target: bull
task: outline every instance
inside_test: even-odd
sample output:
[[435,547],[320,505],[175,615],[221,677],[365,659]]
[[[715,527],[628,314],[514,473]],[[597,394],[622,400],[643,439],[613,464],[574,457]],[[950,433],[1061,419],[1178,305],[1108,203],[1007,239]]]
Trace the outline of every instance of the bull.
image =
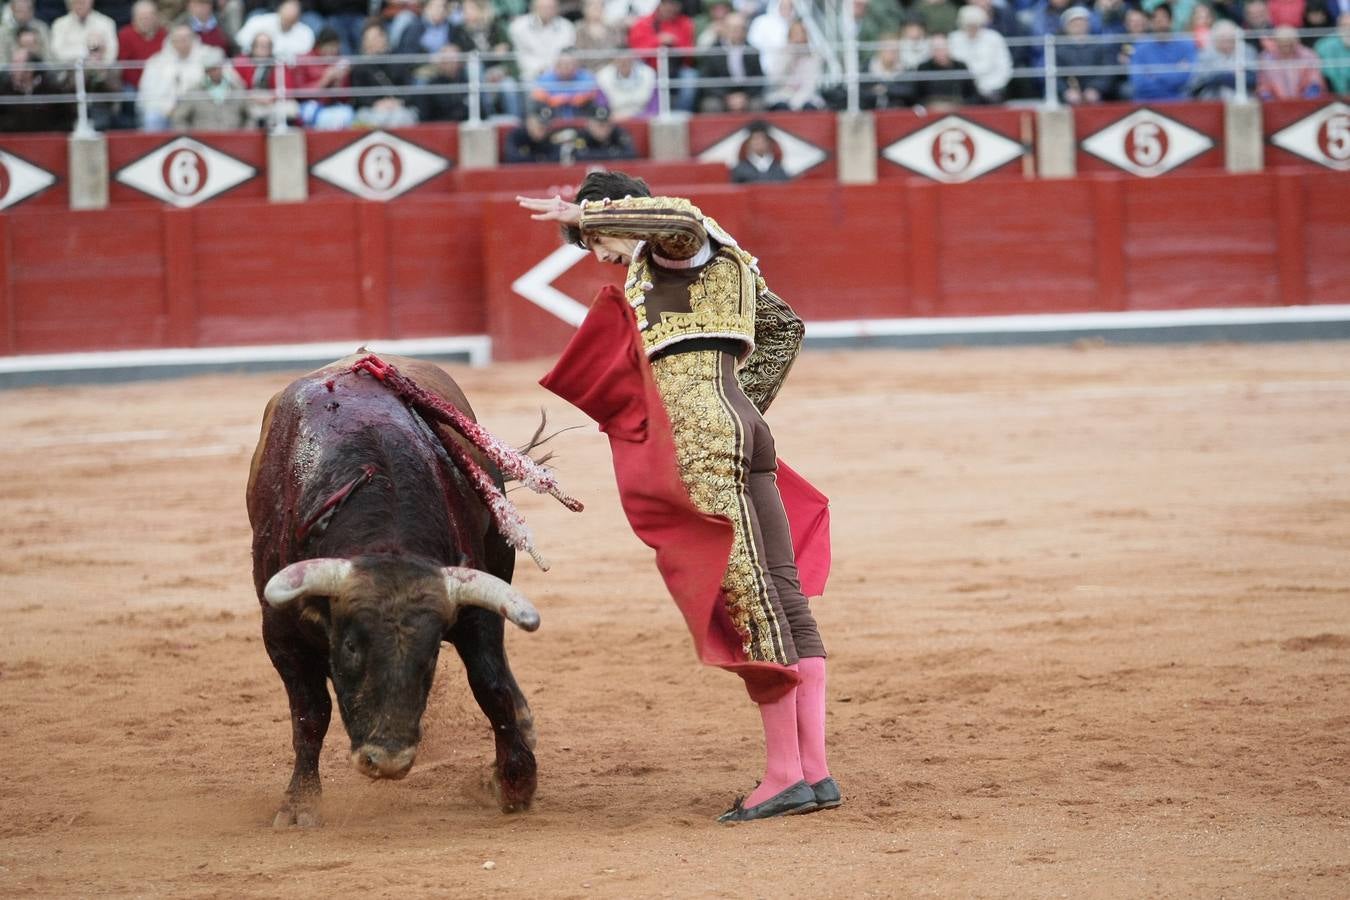
[[[284,685],[291,715],[295,768],[273,825],[319,825],[319,755],[331,718],[330,680],[348,736],[354,766],[371,779],[401,779],[413,765],[441,643],[450,642],[463,660],[472,694],[491,724],[497,751],[490,784],[504,813],[528,808],[536,788],[535,735],[531,710],[510,669],[503,645],[505,619],[530,632],[539,626],[538,612],[510,583],[516,555],[476,478],[494,481],[500,499],[501,471],[462,435],[419,414],[417,407],[362,370],[355,355],[295,380],[267,403],[246,491],[252,534],[253,576],[262,611],[262,631],[266,650]],[[465,421],[473,422],[473,412],[459,387],[441,368],[425,362],[398,358],[396,369]]]

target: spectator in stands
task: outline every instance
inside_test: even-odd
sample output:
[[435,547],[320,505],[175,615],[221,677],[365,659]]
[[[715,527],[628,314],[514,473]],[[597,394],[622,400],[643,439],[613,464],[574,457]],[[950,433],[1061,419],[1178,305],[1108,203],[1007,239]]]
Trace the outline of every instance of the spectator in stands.
[[1270,20],[1273,26],[1277,27],[1286,26],[1296,29],[1302,27],[1305,13],[1306,0],[1266,0]]
[[1062,15],[1074,4],[1075,0],[1040,0],[1030,11],[1029,36],[1039,39],[1028,50],[1027,59],[1032,67],[1041,67],[1044,63],[1044,45],[1043,41],[1045,37],[1059,34],[1062,26]]
[[638,157],[632,136],[621,126],[614,122],[608,109],[598,105],[586,121],[579,135],[573,158],[577,161],[602,161],[632,159]]
[[1199,50],[1203,50],[1211,46],[1211,29],[1215,22],[1215,16],[1212,8],[1203,3],[1197,3],[1190,12],[1189,21],[1189,27],[1184,30],[1189,32]]
[[937,34],[930,37],[930,59],[918,67],[918,73],[931,76],[916,82],[916,103],[938,109],[970,103],[977,98],[974,82],[965,66],[951,56],[946,35]]
[[517,56],[517,62],[522,80],[528,83],[532,82],[553,65],[561,51],[571,47],[575,41],[575,28],[571,22],[559,16],[557,0],[533,0],[531,13],[517,17],[510,24],[508,31]]
[[[299,58],[295,67],[287,75],[288,83],[298,90],[335,90],[351,86],[352,65],[349,59],[342,55],[342,38],[332,27],[324,27],[318,34],[313,50]],[[340,129],[350,126],[356,112],[348,96],[331,96],[307,98],[298,103],[300,119],[305,125],[322,130]]]
[[[854,36],[859,44],[874,44],[882,40],[884,36],[897,33],[901,25],[901,13],[899,5],[892,0],[851,0],[855,32]],[[864,69],[870,61],[873,51],[869,49],[859,48],[859,66]]]
[[913,83],[905,79],[906,70],[902,63],[898,39],[891,39],[883,42],[869,60],[866,73],[870,80],[860,86],[860,102],[864,109],[882,109],[906,106],[913,102]]
[[[1085,7],[1075,5],[1063,13],[1063,29],[1066,37],[1056,44],[1056,63],[1060,71],[1083,67],[1115,66],[1115,51],[1111,45],[1090,40],[1091,15]],[[1113,97],[1115,78],[1108,73],[1060,75],[1057,82],[1059,98],[1069,105],[1097,103]]]
[[233,68],[240,77],[246,89],[269,92],[275,90],[275,75],[276,63],[273,57],[273,49],[270,35],[263,31],[254,37],[245,56],[236,56],[232,61]]
[[535,83],[535,88],[531,95],[531,103],[536,107],[549,107],[552,111],[554,120],[588,117],[595,108],[599,93],[599,88],[594,75],[580,65],[573,50],[564,50],[559,54],[553,67],[539,76]]
[[1268,6],[1265,0],[1246,0],[1242,7],[1242,29],[1249,34],[1246,39],[1249,46],[1259,53],[1268,48],[1272,42],[1270,38],[1251,34],[1253,32],[1270,31],[1273,27]]
[[[90,34],[87,56],[84,61],[84,84],[91,101],[87,108],[88,121],[93,128],[102,131],[111,129],[121,117],[121,97],[123,84],[120,71],[115,67],[116,59],[103,43],[100,34]],[[116,95],[119,100],[96,99],[94,95]]]
[[172,126],[180,129],[214,131],[234,130],[247,127],[251,122],[242,83],[238,76],[225,60],[223,52],[217,47],[207,45],[202,52],[203,78],[192,90],[196,93],[203,93],[204,97],[182,99],[175,105],[171,117]]
[[584,0],[582,19],[576,25],[575,49],[584,54],[583,64],[588,68],[597,72],[614,58],[626,42],[626,30],[606,19],[604,0]]
[[[352,87],[359,89],[385,89],[388,93],[362,93],[353,97],[357,124],[370,127],[401,127],[416,124],[416,114],[397,89],[411,84],[411,73],[405,64],[390,62],[367,62],[358,59],[353,66]],[[361,32],[361,56],[366,57],[380,57],[389,55],[388,38],[383,23],[376,19],[370,19]]]
[[[1335,17],[1342,10],[1350,9],[1344,0],[1308,0],[1305,9],[1302,27],[1310,29],[1335,27]],[[1316,43],[1310,39],[1309,43]]]
[[912,19],[903,23],[897,47],[901,65],[906,70],[913,71],[918,69],[921,65],[931,59],[931,46],[928,34],[922,20]]
[[624,52],[596,73],[596,80],[603,97],[603,103],[615,121],[649,117],[657,113],[656,72],[629,52]]
[[1097,33],[1103,35],[1114,35],[1123,34],[1127,31],[1125,21],[1127,11],[1132,8],[1122,0],[1096,0],[1093,9],[1096,21]]
[[[652,14],[636,20],[629,32],[628,39],[630,48],[636,51],[653,51],[663,47],[668,51],[690,50],[694,48],[694,27],[692,18],[683,13],[680,0],[660,0]],[[686,112],[693,112],[697,99],[697,71],[692,57],[671,51],[668,60],[670,78],[677,85],[676,108]],[[657,66],[655,53],[645,53],[644,61]]]
[[310,7],[321,20],[310,25],[311,31],[316,33],[324,28],[332,28],[338,35],[341,42],[341,52],[345,55],[355,54],[360,44],[366,19],[374,12],[379,12],[379,3],[372,5],[371,0],[309,0]]
[[0,60],[10,60],[18,44],[18,35],[21,30],[25,30],[34,35],[35,53],[45,60],[51,58],[51,31],[47,24],[35,16],[34,0],[11,0],[0,20]]
[[725,17],[722,27],[724,37],[710,48],[721,52],[700,59],[700,70],[702,77],[710,79],[734,79],[738,82],[706,87],[700,93],[700,107],[704,112],[745,111],[758,105],[763,92],[762,83],[754,80],[765,77],[759,53],[747,41],[748,26],[745,16],[739,13],[730,13]]
[[1316,43],[1315,51],[1322,62],[1323,74],[1332,91],[1340,96],[1350,95],[1350,9],[1346,9],[1337,19],[1337,32],[1323,37]]
[[488,0],[493,16],[500,19],[507,25],[512,21],[520,16],[530,12],[530,0]]
[[776,77],[781,75],[786,66],[787,58],[788,35],[791,24],[796,18],[793,0],[776,0],[762,13],[751,19],[747,34],[747,42],[759,52],[761,64],[766,76]]
[[700,49],[709,48],[725,37],[724,25],[727,16],[735,11],[730,0],[712,0],[704,4],[703,13],[695,17],[695,46]]
[[807,109],[822,110],[827,106],[820,92],[820,83],[824,65],[819,55],[813,52],[809,44],[805,27],[799,20],[790,26],[786,68],[780,76],[772,80],[765,96],[765,104],[769,109],[799,111]]
[[55,20],[51,29],[51,43],[54,56],[56,61],[70,61],[86,58],[91,41],[97,41],[115,60],[118,52],[117,28],[112,19],[94,9],[94,0],[66,0],[69,13]]
[[1275,67],[1261,69],[1258,79],[1258,93],[1261,99],[1266,101],[1317,98],[1326,92],[1326,86],[1321,74],[1319,57],[1314,52],[1300,44],[1296,28],[1282,24],[1275,29],[1274,46],[1261,54],[1261,63]]
[[769,133],[769,126],[764,121],[754,121],[748,127],[748,133],[742,148],[742,157],[731,171],[731,179],[733,183],[752,183],[785,182],[790,180],[790,176],[782,166],[780,149]]
[[451,23],[448,0],[425,0],[420,16],[407,25],[401,32],[395,52],[402,54],[410,54],[425,55],[434,54],[455,40],[455,26]]
[[1233,96],[1236,88],[1235,68],[1237,53],[1243,53],[1248,90],[1255,90],[1257,54],[1245,43],[1238,40],[1238,27],[1230,21],[1224,20],[1215,24],[1211,30],[1211,46],[1199,53],[1188,89],[1190,97],[1205,100],[1228,100]]
[[924,23],[926,31],[931,35],[946,35],[955,30],[957,26],[958,5],[950,0],[920,0],[917,10],[917,15]]
[[1012,58],[1006,42],[1002,36],[988,27],[988,17],[981,8],[972,5],[962,6],[958,13],[958,29],[949,36],[949,49],[953,58],[965,64],[975,79],[977,91],[984,102],[994,104],[1002,103],[1012,71]]
[[[0,71],[0,100],[7,98],[21,98],[31,101],[42,96],[65,93],[67,89],[58,72],[37,70],[34,66],[44,61],[29,48],[16,46],[9,57],[4,59],[11,67],[6,71]],[[0,133],[55,131],[69,131],[74,117],[73,106],[57,102],[12,104],[0,102]]]
[[[1148,18],[1140,9],[1127,6],[1124,17],[1125,31],[1121,37],[1120,43],[1116,45],[1117,59],[1119,65],[1128,67],[1140,42],[1148,40],[1149,26]],[[1115,80],[1117,97],[1125,101],[1131,98],[1133,87],[1128,77],[1117,76]]]
[[301,6],[299,0],[282,0],[275,12],[259,14],[247,19],[234,38],[241,47],[250,47],[255,36],[261,33],[267,33],[271,40],[275,57],[287,65],[293,64],[296,59],[312,50],[315,42],[315,32],[301,20]]
[[468,79],[463,53],[455,45],[446,45],[435,52],[432,63],[418,70],[414,76],[414,82],[420,85],[454,89],[454,93],[449,91],[419,95],[413,99],[420,122],[463,122],[469,118]]
[[[1197,55],[1197,47],[1188,37],[1175,37],[1172,33],[1172,17],[1170,5],[1163,1],[1155,7],[1149,18],[1152,34],[1135,45],[1130,64],[1130,79],[1133,99],[1137,101],[1158,100],[1174,100],[1184,98],[1190,80],[1192,67]],[[1162,70],[1149,71],[1153,67],[1170,67]]]
[[551,110],[544,108],[537,111],[528,113],[522,123],[507,134],[505,142],[504,159],[507,163],[535,163],[559,162],[561,157],[560,148],[552,139],[550,130]]
[[[119,43],[118,60],[125,62],[145,62],[161,50],[167,35],[166,29],[161,25],[158,8],[152,0],[139,0],[132,6],[132,21],[118,32]],[[134,92],[138,88],[143,69],[139,68],[127,68],[122,73],[122,82]]]
[[[994,0],[971,0],[971,4],[983,10],[988,18],[988,26],[1001,35],[1006,39],[1022,37],[1024,31],[1013,9],[1010,5],[994,2]],[[1014,51],[1013,55],[1015,62],[1018,54]]]
[[161,131],[169,127],[173,111],[182,95],[200,84],[205,74],[203,63],[204,49],[190,27],[185,24],[176,24],[170,30],[166,45],[148,61],[139,85],[137,102],[143,129],[147,131]]
[[176,21],[189,25],[203,45],[217,47],[225,54],[230,54],[235,49],[225,34],[215,15],[213,0],[187,0],[186,10]]
[[[245,88],[250,119],[255,125],[262,126],[274,121],[278,116],[287,121],[298,117],[298,102],[288,99],[280,110],[276,106],[275,85],[278,65],[273,57],[270,36],[264,32],[254,37],[247,56],[236,56],[231,63]],[[295,83],[294,71],[286,74],[286,83],[290,85]]]
[[[466,53],[477,52],[481,54],[508,54],[512,49],[506,27],[486,0],[466,0],[462,8],[463,20],[457,29],[456,44]],[[484,85],[482,93],[482,116],[509,116],[518,120],[522,105],[512,63],[500,61],[484,63],[482,78]]]

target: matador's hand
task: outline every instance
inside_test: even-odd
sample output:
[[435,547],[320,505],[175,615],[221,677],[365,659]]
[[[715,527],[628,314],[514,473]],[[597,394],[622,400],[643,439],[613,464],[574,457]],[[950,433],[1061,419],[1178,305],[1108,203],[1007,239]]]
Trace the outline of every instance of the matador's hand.
[[556,195],[552,198],[540,199],[518,196],[517,200],[520,207],[533,211],[531,219],[539,221],[556,221],[566,225],[575,225],[581,222],[581,206],[567,201]]

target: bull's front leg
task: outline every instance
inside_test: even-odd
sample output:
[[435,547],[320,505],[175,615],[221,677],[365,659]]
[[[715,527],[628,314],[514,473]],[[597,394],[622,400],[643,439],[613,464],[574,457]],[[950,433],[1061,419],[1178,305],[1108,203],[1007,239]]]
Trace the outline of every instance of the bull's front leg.
[[480,609],[465,608],[461,611],[460,618],[449,635],[465,665],[469,684],[475,698],[493,728],[497,756],[490,785],[503,812],[523,811],[530,807],[537,785],[537,768],[534,754],[535,734],[531,711],[507,663],[503,642],[504,625],[501,617]]
[[279,828],[291,826],[313,827],[321,824],[319,805],[321,789],[318,767],[321,749],[331,718],[331,701],[327,687],[327,663],[321,656],[301,645],[296,632],[274,622],[265,614],[263,633],[268,652],[286,688],[290,708],[295,759],[292,778],[286,790],[286,799],[274,817],[273,826]]

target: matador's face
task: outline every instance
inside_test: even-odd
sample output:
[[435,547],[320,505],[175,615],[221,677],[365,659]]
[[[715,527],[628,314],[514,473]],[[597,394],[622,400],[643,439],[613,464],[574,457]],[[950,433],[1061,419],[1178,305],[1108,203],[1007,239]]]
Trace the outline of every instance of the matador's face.
[[596,235],[585,238],[586,245],[600,262],[624,266],[629,266],[640,242],[635,239],[618,237],[606,235]]

